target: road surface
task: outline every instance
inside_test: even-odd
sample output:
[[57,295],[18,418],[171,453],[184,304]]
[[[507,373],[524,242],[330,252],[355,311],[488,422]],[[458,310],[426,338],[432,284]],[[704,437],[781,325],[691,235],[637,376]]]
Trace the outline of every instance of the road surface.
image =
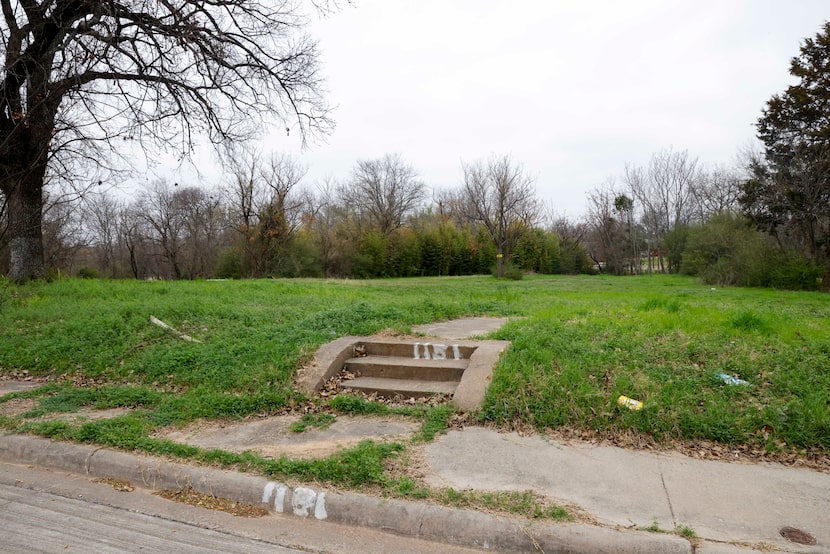
[[382,533],[378,531],[309,520],[287,515],[273,514],[255,518],[246,518],[166,500],[140,488],[130,492],[119,491],[106,484],[94,482],[92,477],[8,464],[0,464],[0,548],[4,553],[67,552],[92,552],[101,553],[134,552],[194,553],[198,552],[263,553],[325,552],[334,554],[355,552],[448,553],[471,553],[476,551]]

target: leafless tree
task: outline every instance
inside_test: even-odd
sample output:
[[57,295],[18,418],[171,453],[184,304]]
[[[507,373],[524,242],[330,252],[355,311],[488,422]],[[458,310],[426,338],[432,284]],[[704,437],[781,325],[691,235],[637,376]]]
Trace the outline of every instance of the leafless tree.
[[5,60],[0,87],[0,189],[8,201],[10,278],[20,280],[44,274],[42,221],[46,170],[66,158],[97,162],[101,159],[84,148],[98,141],[117,149],[117,138],[178,148],[184,157],[191,150],[195,134],[205,134],[216,144],[248,136],[265,117],[274,117],[297,129],[302,137],[328,128],[327,108],[321,96],[316,44],[301,33],[306,20],[292,2],[265,3],[254,0],[126,0],[119,2],[79,0],[3,1],[0,25],[0,53]]
[[224,187],[224,192],[229,204],[231,226],[238,232],[245,265],[245,273],[250,276],[261,276],[278,271],[280,263],[280,252],[293,240],[303,221],[303,215],[307,210],[309,195],[299,187],[308,170],[291,156],[275,153],[269,155],[243,148],[238,149],[225,159],[224,166],[229,177]]
[[229,208],[231,217],[239,232],[248,237],[256,225],[258,208],[262,202],[262,189],[258,186],[262,161],[261,153],[245,148],[237,148],[228,151],[223,163],[227,177],[223,189]]
[[44,256],[51,267],[59,271],[73,272],[75,256],[80,250],[87,246],[87,238],[84,232],[80,215],[71,203],[57,197],[52,199],[48,194],[44,200],[43,231],[46,247],[44,251]]
[[713,215],[723,212],[737,212],[740,208],[738,200],[741,190],[741,184],[746,178],[738,170],[721,166],[702,170],[697,180],[692,184],[691,193],[694,209],[694,219],[699,222],[703,222]]
[[307,168],[289,155],[273,153],[267,160],[262,169],[261,176],[266,189],[267,207],[275,219],[274,224],[278,225],[279,238],[285,243],[294,237],[302,222],[302,217],[309,199],[308,195],[298,187],[307,173]]
[[96,249],[98,267],[105,277],[116,277],[116,259],[119,241],[119,214],[123,209],[123,205],[109,194],[105,193],[87,195],[84,199],[84,204],[82,212],[84,217],[84,224],[91,236],[90,244]]
[[348,214],[339,201],[337,191],[342,188],[332,177],[328,176],[319,182],[306,205],[306,211],[303,218],[305,225],[311,234],[315,245],[323,276],[328,277],[342,276],[348,273],[346,260],[354,245],[352,241],[345,240],[349,235],[344,228],[349,222]]
[[381,158],[373,160],[360,160],[354,169],[350,181],[341,187],[340,196],[346,205],[368,220],[375,229],[386,235],[403,225],[405,217],[412,212],[423,202],[425,191],[425,184],[418,179],[418,173],[411,165],[407,164],[399,154],[388,154]]
[[599,271],[606,271],[617,274],[623,274],[625,270],[626,253],[628,248],[628,241],[626,235],[626,227],[624,220],[620,218],[620,210],[616,205],[621,194],[615,187],[615,182],[611,179],[588,194],[588,211],[587,215],[589,230],[586,240],[589,255]]
[[642,222],[646,230],[649,244],[649,268],[651,269],[651,253],[656,250],[658,262],[661,271],[665,270],[664,259],[664,237],[677,226],[689,223],[693,213],[693,190],[700,180],[700,170],[697,159],[691,159],[686,151],[676,152],[670,149],[653,154],[646,168],[629,165],[625,167],[624,182],[634,199],[640,205]]
[[207,277],[211,276],[215,266],[224,232],[227,227],[226,211],[222,205],[219,194],[214,191],[206,191],[202,189],[193,187],[186,187],[175,192],[176,202],[176,208],[180,210],[184,229],[182,260],[184,277],[191,278]]
[[469,164],[462,164],[464,178],[462,189],[465,210],[469,218],[483,225],[492,239],[497,251],[497,274],[500,279],[503,275],[503,265],[505,256],[509,259],[511,248],[518,237],[512,233],[517,229],[533,227],[539,218],[541,207],[536,194],[532,178],[525,173],[521,165],[514,164],[509,155],[499,157],[492,157],[485,162],[480,160]]
[[145,261],[149,256],[146,246],[147,241],[145,237],[149,234],[145,229],[145,224],[140,211],[140,204],[136,202],[131,205],[123,206],[118,213],[118,231],[120,243],[125,249],[131,276],[137,279],[144,277],[147,270]]
[[147,231],[146,237],[158,246],[161,256],[167,261],[170,278],[179,279],[183,277],[183,251],[186,230],[183,206],[191,197],[188,189],[175,190],[179,184],[171,184],[165,181],[160,180],[151,183],[141,196],[139,201],[135,208],[145,223]]

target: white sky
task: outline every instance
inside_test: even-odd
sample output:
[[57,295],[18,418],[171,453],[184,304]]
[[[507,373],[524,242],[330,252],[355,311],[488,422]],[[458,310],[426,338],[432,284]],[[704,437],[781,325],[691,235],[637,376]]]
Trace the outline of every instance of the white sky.
[[[789,60],[797,54],[801,40],[815,35],[830,16],[828,0],[563,1],[427,0],[356,0],[309,29],[322,50],[322,70],[337,127],[331,136],[302,152],[296,132],[275,131],[268,136],[263,149],[295,153],[309,168],[306,185],[327,176],[346,180],[356,161],[396,152],[417,169],[429,187],[451,188],[461,183],[461,162],[509,153],[535,179],[538,195],[562,214],[577,218],[585,212],[586,194],[608,178],[620,175],[626,163],[645,164],[652,153],[667,148],[685,150],[705,164],[732,164],[738,150],[753,142],[755,123],[767,99],[790,84]],[[201,155],[202,182],[217,184],[222,177]],[[189,183],[188,173],[175,177]]]

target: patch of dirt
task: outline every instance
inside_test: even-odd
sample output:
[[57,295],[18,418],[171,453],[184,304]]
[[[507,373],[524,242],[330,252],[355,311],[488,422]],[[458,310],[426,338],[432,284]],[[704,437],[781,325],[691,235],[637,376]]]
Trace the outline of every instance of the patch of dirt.
[[817,543],[816,539],[808,533],[802,530],[792,527],[787,526],[780,529],[779,534],[786,539],[791,542],[804,545],[816,545]]
[[12,417],[20,415],[34,409],[38,404],[38,399],[32,398],[16,398],[0,403],[0,415]]
[[6,381],[13,380],[17,381],[30,382],[38,386],[49,382],[49,379],[45,377],[31,376],[29,370],[11,370],[3,374],[2,380],[0,380],[0,386],[2,386],[2,381]]
[[370,338],[380,339],[387,338],[391,338],[403,340],[414,340],[422,338],[416,335],[409,334],[398,331],[394,329],[389,328],[380,331],[370,336]]
[[93,482],[108,485],[117,491],[124,492],[133,492],[136,488],[128,482],[115,479],[106,477],[108,478],[99,478],[93,479]]
[[404,417],[391,415],[377,416],[359,416],[339,415],[328,427],[309,426],[304,432],[298,433],[291,430],[292,425],[300,420],[300,412],[289,415],[274,416],[238,421],[198,421],[184,427],[163,429],[153,435],[177,442],[207,448],[218,448],[234,452],[253,451],[266,458],[277,458],[283,456],[299,459],[323,458],[334,454],[343,448],[351,447],[366,439],[378,441],[405,440],[413,433],[417,431],[418,425]]
[[252,518],[265,516],[269,514],[268,510],[260,506],[256,506],[200,493],[188,488],[176,490],[166,490],[158,491],[153,494],[169,500],[184,503],[190,505],[213,510],[217,510],[229,513],[235,516]]
[[66,413],[52,413],[46,414],[39,419],[47,420],[64,421],[70,423],[81,423],[89,421],[94,421],[119,417],[128,414],[134,410],[123,408],[116,408],[101,410],[96,410],[89,408],[83,408],[76,412]]

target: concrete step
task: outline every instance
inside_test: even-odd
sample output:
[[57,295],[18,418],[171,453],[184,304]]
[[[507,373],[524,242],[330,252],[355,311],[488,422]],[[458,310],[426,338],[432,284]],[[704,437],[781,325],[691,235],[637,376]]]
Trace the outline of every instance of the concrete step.
[[351,380],[344,380],[341,385],[345,389],[351,389],[370,394],[376,392],[379,396],[388,397],[402,396],[408,398],[417,398],[439,394],[453,394],[458,386],[458,381],[439,381],[394,379],[375,377],[359,377]]
[[377,377],[393,379],[411,379],[433,381],[459,381],[468,365],[469,360],[432,360],[385,356],[370,356],[351,358],[345,362],[344,368],[365,377]]
[[389,356],[414,358],[416,356],[422,359],[426,358],[431,359],[436,355],[436,343],[439,350],[443,350],[445,358],[452,358],[469,359],[476,348],[467,344],[459,344],[455,341],[450,340],[439,342],[435,341],[431,342],[400,341],[388,340],[374,340],[372,341],[363,341],[357,344],[355,348],[363,354],[370,356]]

